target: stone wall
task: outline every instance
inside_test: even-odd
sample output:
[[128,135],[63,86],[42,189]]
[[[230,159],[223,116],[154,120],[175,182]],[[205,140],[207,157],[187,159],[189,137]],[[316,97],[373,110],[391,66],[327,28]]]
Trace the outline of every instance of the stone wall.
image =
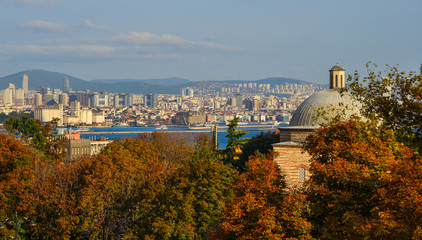
[[[288,187],[293,188],[298,188],[302,187],[304,182],[302,177],[299,176],[299,172],[304,170],[304,179],[308,180],[310,176],[309,173],[310,159],[310,155],[302,150],[302,144],[290,145],[283,145],[283,143],[278,143],[273,145],[274,152],[276,153],[274,160],[280,168],[284,176]],[[301,171],[299,168],[303,168]]]
[[286,127],[282,128],[279,128],[280,142],[272,145],[275,153],[274,161],[278,164],[285,178],[288,187],[293,188],[299,188],[303,186],[304,181],[308,180],[310,176],[309,172],[310,162],[310,155],[302,150],[303,143],[306,139],[317,127]]
[[301,127],[286,127],[282,128],[279,128],[280,136],[280,142],[293,141],[299,142],[303,142],[305,141],[307,136],[311,134],[318,127],[307,127],[309,128]]

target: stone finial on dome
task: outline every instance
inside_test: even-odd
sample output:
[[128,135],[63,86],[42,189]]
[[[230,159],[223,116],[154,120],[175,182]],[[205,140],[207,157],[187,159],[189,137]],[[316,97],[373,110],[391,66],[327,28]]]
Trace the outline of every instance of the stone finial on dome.
[[338,63],[332,67],[331,70],[334,71],[345,71],[345,69],[338,64],[340,63]]
[[334,65],[329,71],[330,73],[330,89],[339,88],[344,88],[345,86],[345,69],[338,64]]

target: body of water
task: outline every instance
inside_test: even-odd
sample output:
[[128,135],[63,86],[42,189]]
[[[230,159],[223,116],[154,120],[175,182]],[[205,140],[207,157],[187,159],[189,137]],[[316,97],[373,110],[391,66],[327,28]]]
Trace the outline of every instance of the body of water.
[[[109,127],[89,128],[89,131],[81,132],[81,138],[94,140],[102,137],[110,139],[118,138],[122,139],[126,138],[135,137],[143,133],[150,133],[155,131],[159,132],[163,132],[171,134],[183,134],[189,137],[193,136],[196,134],[204,133],[210,135],[211,135],[211,130],[209,129],[193,130],[186,127],[175,127],[169,126],[167,130],[159,129],[155,127]],[[246,132],[245,138],[250,138],[257,135],[262,131],[266,132],[268,131],[275,132],[277,128],[272,128],[268,126],[257,126],[255,125],[250,127],[246,126],[237,129],[243,132]],[[218,141],[218,148],[226,148],[227,140],[225,136],[227,134],[226,129],[219,128],[217,137]],[[288,125],[280,125],[277,127],[284,127]]]

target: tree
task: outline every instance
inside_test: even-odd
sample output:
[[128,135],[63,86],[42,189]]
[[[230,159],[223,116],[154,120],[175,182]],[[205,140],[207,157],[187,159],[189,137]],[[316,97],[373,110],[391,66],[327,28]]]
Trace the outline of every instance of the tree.
[[231,188],[235,172],[231,169],[229,165],[225,165],[217,158],[209,138],[205,136],[199,136],[195,144],[195,149],[190,154],[189,158],[184,158],[171,174],[162,179],[162,184],[154,186],[154,193],[141,201],[136,212],[136,217],[137,223],[132,234],[143,239],[205,239],[213,225],[220,221],[223,210],[230,199],[232,193]]
[[278,167],[276,163],[270,159],[264,158],[261,154],[261,157],[255,157],[250,159],[246,164],[247,171],[241,174],[238,181],[234,186],[234,198],[231,205],[226,212],[226,216],[219,229],[215,231],[213,238],[218,239],[311,239],[310,233],[311,227],[310,223],[303,217],[307,206],[304,195],[287,191],[285,183]]
[[43,159],[37,164],[36,173],[36,178],[31,188],[31,192],[26,196],[25,201],[27,208],[27,215],[38,224],[26,233],[32,239],[38,239],[42,238],[53,239],[75,239],[84,231],[95,225],[94,221],[98,215],[97,209],[95,204],[97,199],[92,199],[87,190],[89,187],[89,176],[93,172],[91,159],[85,159],[81,161],[54,162]]
[[422,71],[419,75],[415,72],[409,72],[408,74],[399,71],[397,67],[386,66],[385,72],[375,72],[377,65],[370,62],[367,64],[368,76],[362,79],[357,72],[352,76],[348,76],[348,89],[356,99],[362,103],[364,116],[368,117],[374,113],[382,120],[382,124],[395,131],[398,140],[419,151],[422,149]]
[[240,130],[236,130],[239,121],[239,117],[237,117],[232,120],[229,121],[228,129],[226,130],[228,135],[224,136],[227,138],[227,144],[226,146],[224,159],[225,163],[229,163],[238,168],[238,164],[236,160],[238,160],[239,159],[238,154],[240,154],[240,150],[243,145],[244,145],[246,141],[247,140],[242,138],[246,135],[246,132],[241,132]]
[[[35,153],[34,153],[26,146],[22,144],[22,142],[15,139],[9,138],[5,134],[0,134],[0,222],[7,226],[3,229],[0,229],[0,236],[5,236],[14,234],[15,227],[20,227],[16,220],[27,215],[25,215],[26,207],[23,200],[29,192],[34,180],[34,171],[37,158]],[[11,221],[6,221],[8,219]]]
[[237,168],[243,170],[244,167],[250,156],[254,155],[257,151],[261,154],[266,155],[270,153],[272,149],[272,144],[276,143],[280,141],[280,139],[279,135],[275,132],[267,131],[269,132],[262,132],[259,134],[248,139],[242,148],[242,153],[238,162]]
[[121,232],[129,231],[134,225],[133,218],[135,209],[155,191],[158,182],[165,178],[166,172],[164,164],[158,158],[158,150],[150,144],[139,138],[131,138],[120,141],[116,141],[105,147],[99,155],[63,162],[57,162],[45,161],[38,165],[37,180],[30,197],[26,202],[33,202],[30,214],[38,223],[36,228],[31,233],[33,238],[39,238],[45,236],[50,239],[70,239],[79,238],[83,232],[106,239]]
[[413,239],[421,239],[422,211],[420,206],[422,199],[422,187],[420,183],[422,175],[421,158],[415,152],[398,141],[395,132],[379,124],[378,120],[368,119],[365,123],[354,118],[347,121],[339,120],[323,126],[308,137],[304,149],[312,155],[310,172],[311,176],[307,184],[307,193],[311,206],[311,221],[314,227],[314,233],[316,237],[326,239]]
[[8,118],[12,116],[17,118],[21,116],[22,115],[24,115],[29,118],[33,118],[33,112],[19,112],[13,111],[8,114],[3,113],[5,112],[0,113],[0,123],[4,123],[6,120]]
[[59,121],[58,117],[49,122],[44,124],[40,121],[33,118],[29,118],[25,115],[21,115],[19,119],[14,116],[9,117],[5,122],[5,127],[8,132],[10,136],[21,136],[23,142],[30,145],[52,159],[57,159],[61,158],[63,152],[62,150],[66,140],[65,138],[60,138],[54,137],[53,132],[57,127]]

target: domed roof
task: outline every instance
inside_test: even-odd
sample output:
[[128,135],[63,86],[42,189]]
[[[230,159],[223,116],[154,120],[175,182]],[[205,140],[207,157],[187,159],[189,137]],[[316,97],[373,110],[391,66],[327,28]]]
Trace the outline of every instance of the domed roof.
[[[355,114],[359,115],[360,105],[358,102],[354,101],[350,95],[346,92],[340,92],[340,89],[326,89],[326,90],[319,92],[313,94],[300,105],[297,109],[293,115],[291,120],[289,126],[318,126],[323,123],[327,122],[326,118],[331,119],[340,111],[344,111],[346,117],[350,117],[350,116]],[[323,113],[323,117],[317,117],[319,111]]]
[[345,69],[338,64],[334,65],[331,69],[331,71],[345,71]]

